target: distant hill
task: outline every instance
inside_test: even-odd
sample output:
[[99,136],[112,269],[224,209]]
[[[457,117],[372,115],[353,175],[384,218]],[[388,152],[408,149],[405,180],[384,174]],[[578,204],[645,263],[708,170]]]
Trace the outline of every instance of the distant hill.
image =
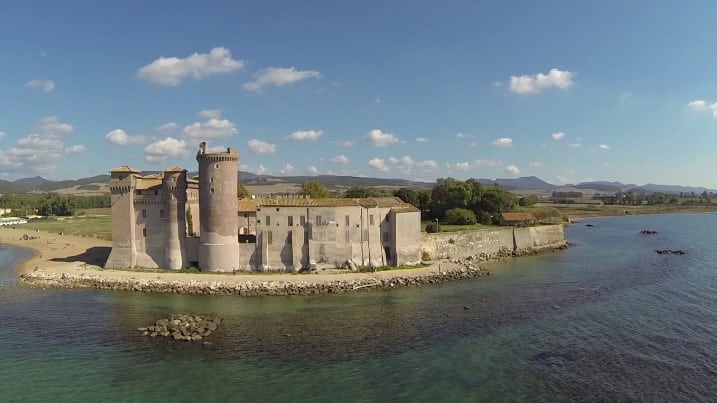
[[[535,176],[528,177],[488,179],[482,178],[476,180],[485,185],[492,185],[497,184],[509,190],[530,190],[548,192],[559,190],[593,190],[597,192],[610,194],[618,192],[632,191],[638,193],[650,193],[654,192],[673,193],[688,193],[717,192],[717,190],[700,187],[695,187],[675,185],[662,185],[649,183],[641,186],[613,181],[600,181],[584,182],[573,185],[558,186],[549,183]],[[425,182],[394,178],[378,178],[351,176],[329,175],[307,176],[283,176],[259,175],[244,171],[239,171],[238,176],[240,183],[250,186],[270,185],[279,184],[297,185],[310,180],[320,181],[330,188],[367,187],[432,187],[435,182]],[[0,194],[6,193],[11,194],[34,192],[56,192],[68,194],[85,194],[93,192],[106,192],[110,175],[98,175],[91,177],[74,180],[52,181],[39,176],[19,179],[14,181],[0,180]],[[188,172],[188,177],[196,176],[198,172]],[[161,173],[154,171],[147,171],[142,174]]]
[[510,189],[540,190],[550,191],[558,189],[558,186],[548,183],[535,176],[528,177],[522,177],[513,179],[507,178],[498,178],[493,183],[497,183],[501,186]]

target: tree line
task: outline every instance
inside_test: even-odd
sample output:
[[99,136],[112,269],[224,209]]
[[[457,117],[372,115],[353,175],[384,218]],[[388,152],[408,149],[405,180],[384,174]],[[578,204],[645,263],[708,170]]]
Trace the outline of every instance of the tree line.
[[[392,190],[377,188],[351,187],[338,197],[358,198],[394,196],[417,207],[421,212],[422,219],[432,221],[437,219],[448,224],[465,225],[474,224],[478,222],[486,224],[497,224],[501,212],[511,211],[518,203],[518,198],[498,185],[484,185],[474,178],[463,181],[452,178],[439,178],[436,183],[431,189],[423,188],[403,188]],[[318,181],[307,181],[302,184],[301,193],[306,196],[313,198],[319,198],[330,197],[330,193],[324,184]],[[537,201],[537,197],[529,198],[522,200],[520,205],[529,205]]]
[[46,216],[56,215],[59,216],[68,216],[73,215],[79,210],[94,208],[108,208],[111,206],[110,195],[96,195],[92,196],[72,195],[62,195],[54,193],[43,193],[39,194],[10,194],[0,195],[0,208],[8,208],[12,209],[12,215],[24,216],[36,214]]

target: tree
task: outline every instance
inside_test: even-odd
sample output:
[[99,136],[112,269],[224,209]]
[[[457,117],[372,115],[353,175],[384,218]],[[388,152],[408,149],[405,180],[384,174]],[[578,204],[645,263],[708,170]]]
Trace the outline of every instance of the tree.
[[468,209],[457,208],[449,210],[446,214],[446,220],[448,224],[457,225],[471,225],[476,224],[476,216],[474,212]]
[[307,196],[311,198],[329,198],[329,192],[325,185],[318,181],[305,181],[301,186],[301,190],[300,192],[302,196]]
[[538,201],[539,200],[537,195],[533,194],[529,195],[527,195],[522,197],[518,199],[518,204],[521,206],[531,206],[535,205]]
[[237,186],[237,197],[240,198],[247,198],[251,197],[251,195],[245,187],[240,183]]
[[344,197],[347,198],[364,198],[368,197],[369,193],[367,188],[363,187],[351,187],[345,192]]

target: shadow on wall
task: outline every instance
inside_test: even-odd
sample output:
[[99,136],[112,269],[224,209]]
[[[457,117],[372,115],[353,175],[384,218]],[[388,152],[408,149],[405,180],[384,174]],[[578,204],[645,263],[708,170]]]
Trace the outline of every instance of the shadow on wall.
[[103,246],[101,247],[92,247],[88,249],[82,253],[75,255],[62,258],[56,258],[50,259],[51,261],[64,262],[81,262],[93,265],[103,266],[107,260],[111,251],[111,247],[107,246]]

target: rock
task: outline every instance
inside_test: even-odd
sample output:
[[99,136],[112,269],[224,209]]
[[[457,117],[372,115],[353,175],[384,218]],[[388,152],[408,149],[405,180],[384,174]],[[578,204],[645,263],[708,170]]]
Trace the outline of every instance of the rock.
[[640,234],[650,235],[659,233],[655,230],[649,229],[645,229],[641,231],[640,230]]

